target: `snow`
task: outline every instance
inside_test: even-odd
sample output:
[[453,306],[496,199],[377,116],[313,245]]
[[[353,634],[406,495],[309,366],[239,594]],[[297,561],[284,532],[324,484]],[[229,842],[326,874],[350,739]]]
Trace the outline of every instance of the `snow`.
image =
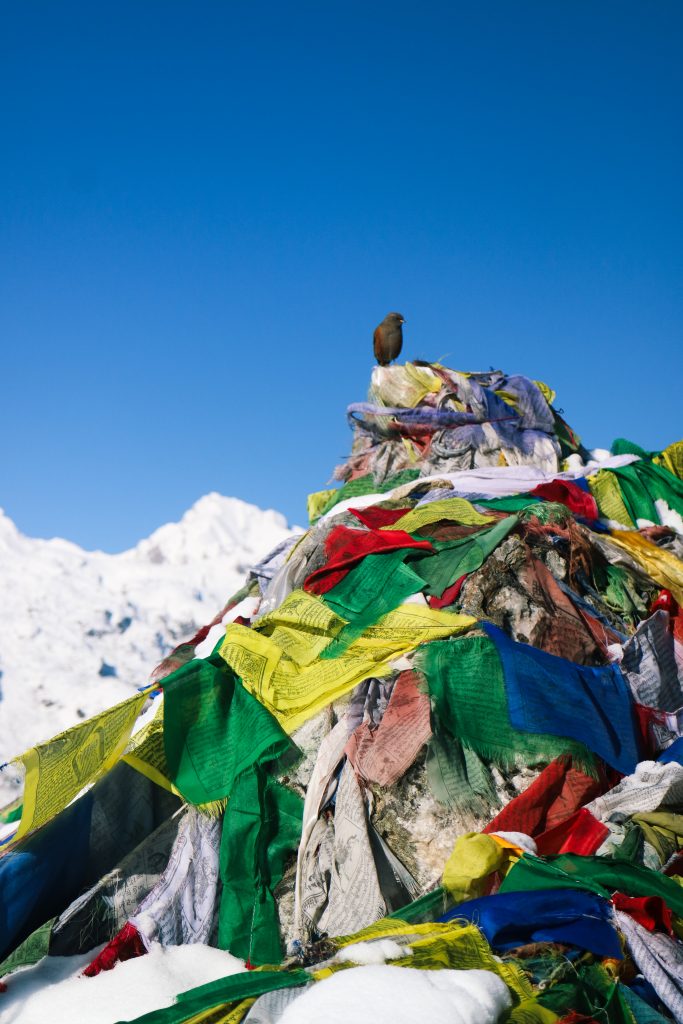
[[283,517],[273,510],[265,511],[237,499],[213,493],[201,498],[178,522],[163,526],[130,550],[119,554],[87,551],[63,539],[41,540],[23,536],[12,521],[0,511],[0,562],[3,572],[0,606],[2,637],[0,644],[0,764],[11,757],[127,697],[147,681],[150,671],[172,648],[210,620],[244,581],[246,570],[292,532]]
[[[115,965],[114,969],[89,979],[80,975],[97,951],[78,957],[45,957],[36,967],[20,970],[8,978],[8,991],[0,996],[0,1024],[72,1024],[74,1018],[93,1024],[114,1024],[172,1004],[180,992],[245,970],[243,962],[223,951],[200,944],[164,948],[155,944],[147,955]],[[512,1003],[508,988],[496,974],[482,970],[450,970],[428,971],[374,964],[345,969],[305,989],[286,1009],[278,1024],[372,1024],[386,1020],[396,1024],[413,1024],[418,1018],[434,1024],[495,1024]],[[391,942],[384,950],[387,955],[396,955],[398,944]]]
[[335,958],[337,962],[350,962],[358,965],[383,964],[388,960],[397,959],[412,955],[412,949],[408,946],[403,946],[391,939],[382,939],[370,942],[354,943],[342,948]]
[[343,970],[307,988],[302,995],[288,1006],[278,1024],[375,1024],[379,1021],[389,1021],[393,1024],[414,1024],[419,1019],[432,1024],[494,1024],[511,1005],[509,989],[495,973],[482,970],[459,971],[455,970],[430,971],[384,965],[369,965]]
[[0,1024],[73,1024],[74,1020],[95,1024],[110,1024],[135,1018],[152,1010],[171,1005],[178,994],[189,989],[245,970],[242,961],[221,950],[200,944],[164,947],[155,944],[147,955],[118,964],[114,969],[92,978],[81,977],[81,971],[93,958],[97,950],[78,957],[47,957],[34,967],[16,972],[7,979],[8,991],[0,996]]

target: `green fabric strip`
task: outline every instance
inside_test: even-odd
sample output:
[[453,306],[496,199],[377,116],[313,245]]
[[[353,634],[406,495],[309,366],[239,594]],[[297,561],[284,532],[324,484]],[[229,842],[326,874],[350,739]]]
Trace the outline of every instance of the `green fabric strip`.
[[573,979],[567,978],[540,992],[537,998],[542,1005],[562,1016],[573,1010],[609,1024],[633,1024],[631,1013],[622,995],[622,986],[611,979],[605,970],[597,964],[579,966]]
[[268,776],[260,766],[253,771],[243,773],[235,785],[225,812],[220,854],[220,869],[223,886],[219,917],[218,945],[254,965],[280,963],[282,953],[277,910],[273,890],[281,879],[287,858],[295,853],[300,839],[304,803],[299,796]]
[[426,759],[426,771],[430,789],[436,800],[446,806],[480,816],[490,816],[494,808],[499,807],[499,801],[490,771],[475,752],[461,743],[453,736],[442,737],[440,724],[437,718],[433,724],[435,730],[429,743]]
[[223,885],[219,914],[219,945],[254,964],[277,963],[282,958],[278,919],[273,890],[282,877],[285,860],[298,847],[303,809],[302,799],[267,775],[264,765],[296,749],[273,715],[254,697],[246,691],[220,655],[208,659],[192,661],[164,681],[164,744],[171,780],[186,799],[197,804],[227,799],[221,842],[220,865]]
[[427,594],[440,597],[447,588],[461,577],[479,569],[485,560],[518,523],[517,516],[511,515],[469,536],[450,541],[432,541],[436,554],[416,554],[410,561],[411,568],[425,583],[424,589]]
[[170,779],[186,800],[194,804],[203,804],[229,797],[238,775],[255,765],[278,757],[290,750],[292,742],[277,721],[264,706],[243,687],[225,661],[217,654],[207,659],[192,661],[163,680],[164,698],[164,744]]
[[0,824],[7,824],[20,821],[22,816],[23,808],[23,801],[19,799],[3,809],[0,813]]
[[622,995],[632,1014],[637,1024],[670,1024],[670,1020],[662,1015],[628,987],[625,984],[622,988]]
[[337,504],[351,498],[376,493],[385,493],[405,483],[411,482],[420,476],[420,469],[408,469],[397,473],[378,485],[371,474],[356,478],[346,483],[333,494],[320,512],[321,517]]
[[52,928],[57,918],[52,918],[29,935],[0,965],[0,978],[5,976],[22,967],[32,966],[48,954]]
[[425,581],[404,563],[412,553],[411,549],[405,548],[391,552],[368,555],[356,566],[333,588],[322,597],[325,603],[347,623],[321,654],[324,659],[337,657],[372,624],[397,607],[409,596],[423,589]]
[[554,430],[558,441],[560,445],[560,451],[563,458],[567,458],[570,454],[579,453],[584,461],[588,461],[591,455],[583,445],[579,436],[563,419],[551,405],[551,410],[554,420]]
[[177,997],[176,1003],[172,1006],[153,1011],[128,1021],[120,1021],[116,1024],[181,1024],[199,1013],[227,1003],[239,1002],[243,999],[257,997],[271,991],[302,986],[310,982],[310,976],[303,970],[291,971],[253,971],[241,973],[191,989]]
[[491,499],[473,499],[476,506],[497,511],[513,513],[519,511],[532,505],[541,503],[543,499],[527,494],[520,494]]
[[624,438],[616,438],[613,442],[610,448],[611,455],[617,455],[630,454],[635,455],[642,459],[649,459],[660,453],[658,452],[648,452],[639,445]]
[[523,732],[515,729],[510,725],[502,666],[494,643],[486,636],[470,635],[452,640],[432,642],[419,649],[415,659],[415,667],[424,674],[432,702],[433,712],[440,724],[439,737],[446,746],[449,735],[474,751],[481,757],[494,762],[504,768],[512,768],[521,762],[527,764],[549,761],[562,754],[570,753],[580,764],[592,764],[592,757],[583,745],[571,740],[555,736]]
[[624,860],[573,854],[561,854],[551,858],[533,857],[525,854],[510,870],[500,886],[500,892],[525,891],[558,888],[584,888],[609,899],[616,890],[630,896],[660,896],[677,916],[683,915],[683,889],[667,876]]
[[412,924],[424,921],[432,921],[446,912],[451,906],[453,901],[446,891],[439,885],[437,888],[423,895],[406,906],[388,915],[390,919],[404,921]]
[[663,500],[672,509],[683,515],[683,482],[663,468],[648,461],[642,460],[627,466],[606,470],[617,478],[625,505],[634,523],[639,519],[646,519],[659,524],[660,518],[655,505],[655,500]]

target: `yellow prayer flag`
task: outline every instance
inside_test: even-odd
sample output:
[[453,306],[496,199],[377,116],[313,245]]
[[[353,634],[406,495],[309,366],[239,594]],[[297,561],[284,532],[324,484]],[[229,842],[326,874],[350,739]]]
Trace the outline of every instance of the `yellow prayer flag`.
[[388,407],[412,408],[420,404],[429,393],[438,393],[443,385],[442,378],[429,367],[419,367],[409,363],[383,367],[375,367],[373,370],[371,387],[369,396],[371,400]]
[[548,405],[552,405],[556,397],[556,391],[553,389],[544,382],[539,380],[534,380],[533,382],[539,389],[542,393]]
[[[472,923],[453,920],[445,923],[435,922],[412,924],[402,920],[385,918],[363,929],[356,934],[333,938],[334,945],[339,949],[360,943],[390,936],[402,945],[407,945],[411,951],[410,955],[393,959],[391,964],[419,969],[484,969],[494,971],[522,1000],[532,997],[533,990],[527,978],[515,965],[503,963],[494,954],[479,929]],[[348,964],[334,964],[313,973],[313,977],[317,980]]]
[[521,1001],[518,1006],[514,1007],[506,1018],[506,1024],[553,1024],[560,1020],[557,1014],[545,1007],[535,998],[528,998]]
[[278,719],[286,731],[291,733],[325,706],[349,691],[359,682],[368,677],[386,674],[392,661],[430,640],[445,638],[470,627],[476,620],[469,616],[454,614],[415,604],[403,605],[389,613],[368,629],[335,658],[323,659],[320,655],[345,624],[319,597],[297,590],[288,596],[280,607],[262,618],[253,629],[229,623],[219,653],[240,677],[245,685]]
[[26,772],[23,813],[15,840],[46,823],[62,810],[89,784],[97,777],[104,774],[119,760],[125,749],[135,722],[147,696],[147,691],[134,695],[126,700],[84,722],[29,750],[15,760],[23,762]]
[[481,833],[465,833],[457,839],[452,852],[445,865],[442,884],[456,902],[461,902],[483,895],[487,878],[491,873],[500,869],[507,859],[507,851],[489,835]]
[[683,480],[683,441],[679,441],[670,445],[654,458],[653,462],[661,466],[678,478]]
[[604,470],[600,470],[595,474],[587,479],[588,485],[597,504],[601,517],[632,527],[633,521],[624,502],[620,486],[614,473]]
[[181,794],[170,781],[163,740],[163,703],[160,699],[155,716],[132,738],[122,759],[132,767],[158,785],[177,795]]
[[651,578],[662,587],[668,589],[679,604],[683,604],[683,563],[671,553],[650,541],[637,531],[610,531],[612,542],[627,552],[644,570]]
[[436,500],[412,509],[390,526],[381,529],[402,530],[411,533],[422,527],[441,520],[446,520],[454,522],[460,525],[485,525],[495,521],[496,517],[483,514],[477,511],[467,499],[459,497],[450,497]]
[[337,493],[337,488],[333,488],[310,493],[307,498],[307,511],[309,524],[313,524],[320,516],[323,510],[331,497]]

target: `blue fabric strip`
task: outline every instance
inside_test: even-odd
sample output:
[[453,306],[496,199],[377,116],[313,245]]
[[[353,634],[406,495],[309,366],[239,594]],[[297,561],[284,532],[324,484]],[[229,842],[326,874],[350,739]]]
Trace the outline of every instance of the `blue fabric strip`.
[[639,738],[630,691],[618,666],[586,667],[510,639],[501,629],[486,622],[483,627],[495,644],[501,659],[504,674],[510,722],[514,727],[526,732],[550,734],[570,738],[583,743],[608,764],[624,774],[632,774],[640,758]]
[[661,753],[657,759],[657,761],[664,764],[674,762],[683,765],[683,737],[679,737],[678,739]]
[[576,889],[550,890],[501,893],[468,901],[455,907],[440,918],[441,921],[463,918],[477,925],[493,948],[502,952],[531,942],[554,942],[577,946],[601,957],[623,958],[617,933],[612,923],[612,910],[610,902],[595,894]]

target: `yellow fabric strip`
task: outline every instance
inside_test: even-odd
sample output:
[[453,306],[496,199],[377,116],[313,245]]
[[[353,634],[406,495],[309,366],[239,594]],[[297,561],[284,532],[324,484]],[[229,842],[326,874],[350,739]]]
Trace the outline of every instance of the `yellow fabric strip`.
[[518,1006],[513,1008],[505,1019],[507,1024],[554,1024],[560,1019],[557,1014],[542,1005],[534,998],[522,1000]]
[[612,541],[630,555],[657,584],[669,590],[679,604],[683,604],[683,563],[667,550],[660,548],[636,531],[610,531]]
[[374,367],[369,398],[380,404],[390,407],[412,408],[420,404],[429,393],[438,393],[443,385],[441,378],[428,367],[418,367],[409,362],[385,367]]
[[417,508],[412,509],[389,527],[382,529],[401,530],[411,533],[422,527],[441,520],[446,520],[463,525],[484,525],[495,521],[495,517],[483,514],[477,511],[467,499],[455,497],[435,500]]
[[596,502],[601,517],[633,528],[634,524],[623,500],[620,487],[617,478],[613,473],[600,469],[597,474],[587,478],[590,490]]
[[170,781],[163,740],[163,703],[160,702],[157,712],[152,720],[146,725],[132,738],[124,755],[123,760],[146,777],[163,788],[177,795],[181,795],[174,785]]
[[185,1024],[239,1024],[256,1001],[256,997],[248,997],[237,1003],[228,1003],[221,1007],[214,1007],[186,1019]]
[[670,445],[652,460],[657,464],[661,466],[680,479],[683,479],[683,441],[679,441]]
[[533,996],[533,991],[529,982],[522,972],[512,964],[501,962],[496,958],[484,937],[475,925],[464,925],[451,924],[449,932],[440,935],[418,940],[408,945],[413,954],[401,959],[392,960],[392,965],[430,970],[447,969],[467,970],[472,969],[485,969],[495,973],[521,998]]
[[397,918],[383,918],[359,931],[350,935],[334,937],[333,941],[335,946],[340,949],[346,946],[362,942],[391,937],[401,936],[408,937],[407,941],[411,941],[414,936],[426,936],[451,927],[448,923],[429,922],[421,924],[412,924]]
[[147,691],[135,695],[94,717],[60,734],[49,741],[30,749],[16,760],[23,762],[26,770],[23,813],[15,841],[49,821],[62,810],[89,784],[97,777],[104,774],[119,760],[125,749],[135,722],[147,696]]
[[423,643],[447,637],[467,629],[475,623],[475,618],[431,609],[417,604],[403,605],[391,612],[369,628],[336,658],[322,659],[320,655],[346,622],[330,610],[319,597],[297,590],[287,597],[279,608],[259,621],[254,629],[234,624],[228,625],[219,653],[241,678],[244,684],[278,719],[286,731],[290,733],[328,704],[342,696],[365,678],[386,674],[392,661]]
[[481,833],[465,833],[458,838],[444,868],[442,884],[456,902],[461,902],[484,895],[486,881],[492,872],[500,870],[508,859],[508,852],[489,835]]
[[538,380],[534,380],[533,382],[539,389],[543,395],[548,405],[552,405],[556,397],[556,391],[542,381]]
[[516,409],[518,405],[518,397],[508,392],[503,389],[495,389],[495,394],[503,400],[507,404],[511,406]]
[[[391,960],[392,965],[429,970],[444,969],[484,969],[494,971],[522,999],[530,999],[533,994],[531,984],[523,973],[515,966],[501,962],[494,954],[479,929],[474,924],[455,921],[444,923],[432,922],[420,925],[412,925],[406,922],[384,919],[352,935],[334,939],[335,946],[341,948],[358,943],[391,936],[402,945],[407,945],[413,954]],[[338,969],[336,963],[314,972],[313,976],[317,981]]]
[[307,498],[307,509],[308,519],[310,524],[314,523],[319,517],[323,509],[331,497],[338,491],[335,487],[331,489],[323,490],[309,494]]

